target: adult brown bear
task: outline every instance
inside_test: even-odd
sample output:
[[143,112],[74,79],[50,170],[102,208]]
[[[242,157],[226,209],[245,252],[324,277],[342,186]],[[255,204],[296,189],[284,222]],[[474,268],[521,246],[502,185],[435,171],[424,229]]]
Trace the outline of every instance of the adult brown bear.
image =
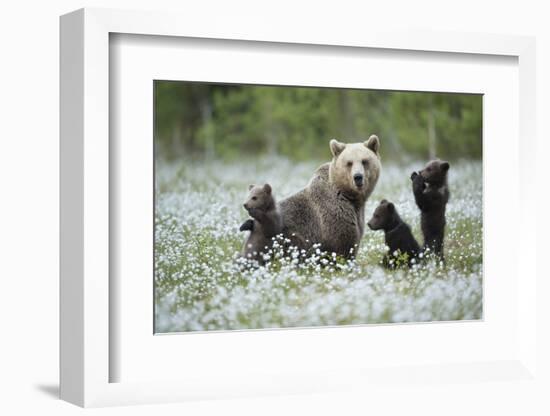
[[380,143],[377,135],[372,135],[366,142],[345,144],[334,140],[330,140],[330,147],[333,157],[332,161],[321,165],[316,171],[306,188],[280,202],[280,210],[283,221],[283,234],[291,240],[291,244],[306,250],[316,243],[321,244],[319,249],[349,258],[354,256],[364,232],[364,209],[365,203],[375,187],[381,171],[379,152]]

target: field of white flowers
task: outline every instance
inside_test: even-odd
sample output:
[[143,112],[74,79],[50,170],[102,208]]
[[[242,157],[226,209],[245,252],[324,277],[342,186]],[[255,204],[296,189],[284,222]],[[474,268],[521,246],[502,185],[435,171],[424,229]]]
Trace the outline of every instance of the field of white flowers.
[[[239,225],[248,217],[242,206],[250,183],[270,183],[279,201],[305,186],[319,163],[297,163],[277,158],[225,163],[218,161],[207,163],[189,161],[174,163],[156,161],[155,257],[155,332],[168,332],[383,323],[475,319],[482,318],[482,162],[466,161],[452,164],[449,174],[451,198],[447,208],[446,267],[429,262],[412,269],[386,270],[380,264],[386,249],[382,231],[371,231],[367,226],[356,260],[351,262],[324,260],[325,266],[315,257],[301,263],[291,257],[278,257],[265,267],[244,269],[234,260],[247,234],[238,232]],[[384,164],[381,178],[366,206],[365,217],[367,222],[379,200],[384,198],[394,202],[402,218],[412,226],[415,237],[422,242],[419,226],[419,212],[414,202],[409,176],[412,171],[420,169],[424,162],[405,165]]]

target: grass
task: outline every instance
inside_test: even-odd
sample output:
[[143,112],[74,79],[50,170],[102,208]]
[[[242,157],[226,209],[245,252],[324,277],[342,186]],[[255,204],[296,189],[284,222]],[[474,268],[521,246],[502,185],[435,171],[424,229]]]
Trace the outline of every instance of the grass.
[[[294,163],[285,159],[266,158],[258,160],[247,160],[237,164],[227,164],[217,161],[211,162],[183,161],[177,164],[157,162],[155,230],[155,323],[157,332],[217,330],[449,320],[478,319],[482,316],[482,176],[481,162],[463,161],[452,164],[449,177],[451,196],[447,209],[446,263],[444,267],[432,260],[412,269],[387,270],[380,265],[386,249],[382,231],[374,232],[367,228],[355,261],[345,262],[328,254],[317,253],[304,261],[286,255],[275,245],[275,259],[262,268],[245,268],[235,259],[247,235],[237,230],[247,216],[242,206],[249,183],[270,183],[279,199],[289,196],[306,185],[318,163]],[[380,200],[384,198],[394,202],[402,218],[410,224],[417,239],[422,241],[419,226],[419,213],[412,196],[409,174],[424,164],[420,162],[404,166],[385,164],[377,188],[367,203],[365,214],[367,221]]]

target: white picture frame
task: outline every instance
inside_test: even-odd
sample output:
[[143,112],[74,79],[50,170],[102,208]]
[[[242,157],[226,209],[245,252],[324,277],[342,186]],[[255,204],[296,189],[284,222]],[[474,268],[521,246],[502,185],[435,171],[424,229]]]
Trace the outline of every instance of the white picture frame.
[[[367,30],[329,34],[322,30],[281,30],[275,25],[258,26],[228,22],[205,27],[188,15],[96,9],[83,9],[61,17],[61,337],[60,341],[61,379],[60,398],[82,406],[98,406],[192,400],[199,398],[245,397],[258,395],[310,393],[365,387],[375,389],[379,384],[420,382],[428,385],[436,380],[451,382],[457,380],[480,384],[482,380],[530,381],[536,383],[536,311],[535,292],[537,275],[531,242],[535,241],[536,217],[530,213],[524,216],[535,194],[525,172],[535,159],[535,44],[533,38],[502,35],[386,31],[372,27]],[[113,382],[111,367],[120,358],[111,347],[112,329],[110,325],[111,313],[116,307],[110,294],[114,289],[109,280],[113,265],[109,250],[111,221],[110,210],[110,172],[116,170],[110,157],[109,103],[110,85],[109,60],[110,34],[121,34],[279,43],[283,49],[288,44],[313,45],[330,45],[335,48],[366,48],[431,52],[447,54],[500,55],[517,58],[519,71],[519,122],[517,162],[519,169],[519,204],[511,211],[521,218],[518,228],[518,263],[521,267],[514,316],[517,321],[516,346],[497,360],[482,359],[459,363],[426,364],[420,360],[414,367],[392,368],[388,366],[351,369],[348,365],[330,370],[269,373],[250,378],[223,371],[213,379],[211,375],[184,377],[176,381]],[[338,330],[328,328],[299,335],[305,337],[338,337]],[[242,333],[230,334],[237,346]],[[416,331],[411,325],[406,331]]]

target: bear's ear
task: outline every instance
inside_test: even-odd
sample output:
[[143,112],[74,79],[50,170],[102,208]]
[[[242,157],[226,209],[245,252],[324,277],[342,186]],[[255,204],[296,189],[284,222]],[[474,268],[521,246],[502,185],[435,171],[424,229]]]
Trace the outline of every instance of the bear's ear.
[[345,143],[340,142],[335,139],[332,139],[330,142],[330,148],[332,153],[334,157],[338,157],[338,156],[344,149],[346,145]]
[[449,162],[443,161],[445,162],[442,162],[440,166],[441,166],[441,168],[444,172],[448,171],[448,170],[450,166]]
[[249,191],[253,189],[255,185],[254,184],[250,184],[248,187],[248,189]]
[[389,213],[393,213],[395,211],[395,207],[393,203],[389,202],[387,205],[388,211]]
[[369,138],[365,143],[364,141],[364,145],[376,154],[378,154],[379,146],[380,148],[380,142],[378,136],[373,134]]
[[271,194],[272,190],[271,186],[270,185],[266,183],[263,187],[264,191],[268,194]]
[[380,202],[380,204],[387,204],[388,201],[386,199],[382,199]]

